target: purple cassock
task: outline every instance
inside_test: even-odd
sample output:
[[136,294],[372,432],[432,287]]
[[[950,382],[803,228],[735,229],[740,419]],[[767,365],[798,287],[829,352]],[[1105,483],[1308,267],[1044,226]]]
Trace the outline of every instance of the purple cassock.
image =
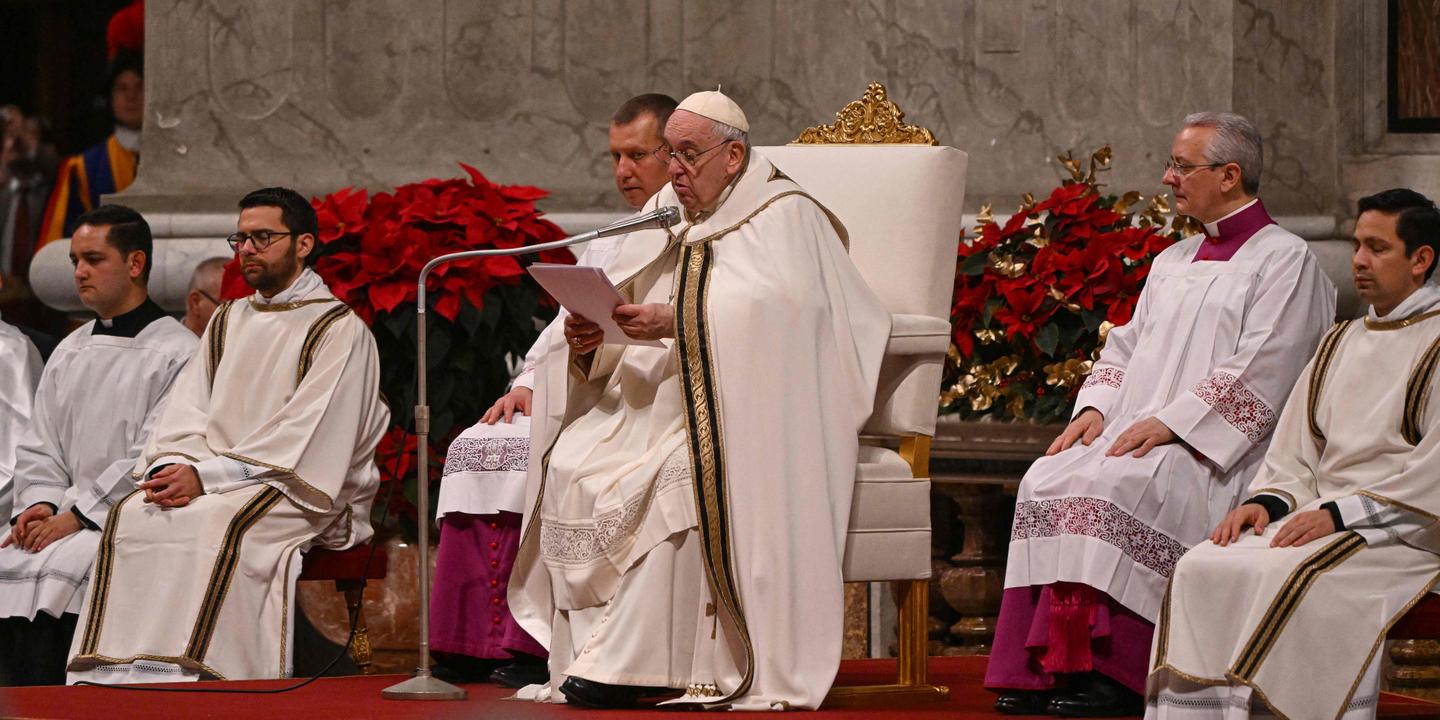
[[[991,689],[1046,690],[1057,687],[1056,674],[1097,671],[1143,695],[1154,625],[1101,591],[1087,585],[1068,581],[1051,584],[1006,588],[984,684]],[[1205,236],[1191,262],[1227,262],[1260,230],[1274,222],[1258,199],[1221,220],[1205,225]]]
[[509,610],[506,597],[509,579],[519,545],[525,469],[528,462],[528,418],[517,414],[514,423],[478,424],[458,436],[448,452],[437,509],[440,520],[440,537],[431,602],[430,644],[433,650],[481,659],[512,659],[517,652],[544,658],[548,652],[519,626]]

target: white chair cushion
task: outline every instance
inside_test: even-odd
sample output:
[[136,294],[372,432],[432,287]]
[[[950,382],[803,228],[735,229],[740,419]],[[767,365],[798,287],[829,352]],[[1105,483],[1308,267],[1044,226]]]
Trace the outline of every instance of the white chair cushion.
[[930,578],[930,557],[929,478],[913,478],[909,465],[894,451],[872,446],[861,446],[842,573],[846,581],[874,581]]

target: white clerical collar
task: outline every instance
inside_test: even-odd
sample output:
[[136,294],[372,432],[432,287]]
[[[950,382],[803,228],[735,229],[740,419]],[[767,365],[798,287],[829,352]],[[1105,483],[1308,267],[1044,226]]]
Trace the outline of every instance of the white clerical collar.
[[1211,237],[1220,237],[1219,224],[1228,219],[1241,213],[1259,201],[1257,197],[1223,217],[1208,223],[1204,223],[1206,234]]
[[1409,295],[1399,304],[1383,317],[1378,315],[1373,305],[1367,310],[1367,319],[1374,321],[1389,321],[1402,320],[1414,315],[1436,309],[1440,304],[1440,286],[1432,279]]
[[277,293],[272,298],[266,298],[257,291],[251,298],[251,302],[258,305],[274,305],[299,301],[315,290],[324,286],[323,280],[307,266],[291,285]]
[[114,129],[114,134],[118,143],[127,150],[137,153],[140,151],[141,143],[141,132],[117,124]]

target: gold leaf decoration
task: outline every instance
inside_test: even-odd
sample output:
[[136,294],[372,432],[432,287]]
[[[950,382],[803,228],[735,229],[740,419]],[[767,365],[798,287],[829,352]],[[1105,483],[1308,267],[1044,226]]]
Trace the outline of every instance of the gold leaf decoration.
[[1092,365],[1092,361],[1071,358],[1062,362],[1043,366],[1046,374],[1045,384],[1061,389],[1066,389],[1078,385],[1089,372]]
[[904,123],[905,115],[893,101],[889,100],[885,85],[872,81],[860,99],[851,102],[836,114],[836,122],[832,125],[823,125],[805,129],[793,143],[798,144],[880,144],[885,143],[939,145],[930,129]]

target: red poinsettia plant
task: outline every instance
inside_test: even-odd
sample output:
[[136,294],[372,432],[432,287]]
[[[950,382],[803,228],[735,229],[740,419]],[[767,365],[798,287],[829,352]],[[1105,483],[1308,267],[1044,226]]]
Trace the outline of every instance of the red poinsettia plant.
[[1186,219],[1167,225],[1168,204],[1164,195],[1155,195],[1138,215],[1128,209],[1142,199],[1138,191],[1120,195],[1103,194],[1096,173],[1107,170],[1112,153],[1108,146],[1091,154],[1087,167],[1067,153],[1059,158],[1072,175],[1041,202],[1027,194],[1017,212],[1002,223],[994,219],[989,205],[982,208],[974,235],[960,242],[951,318],[952,338],[941,394],[941,413],[954,413],[965,419],[1028,420],[1051,423],[1067,419],[1071,404],[1110,327],[1129,322],[1153,258],[1189,230]]
[[[565,232],[544,218],[534,204],[549,193],[533,186],[494,184],[475,168],[460,164],[467,177],[427,180],[372,194],[363,189],[347,188],[313,200],[320,226],[312,265],[334,294],[370,326],[376,338],[381,367],[380,388],[391,409],[393,426],[377,447],[376,460],[385,479],[404,479],[406,502],[391,503],[390,513],[414,523],[416,437],[414,431],[417,282],[421,268],[432,258],[446,253],[491,248],[515,248],[563,239]],[[475,258],[440,266],[427,277],[427,356],[431,421],[429,478],[437,483],[449,441],[482,414],[507,387],[511,372],[557,309],[524,269],[531,262],[574,263],[574,255],[562,248],[533,255]],[[234,261],[226,268],[225,297],[242,297],[250,293]]]

